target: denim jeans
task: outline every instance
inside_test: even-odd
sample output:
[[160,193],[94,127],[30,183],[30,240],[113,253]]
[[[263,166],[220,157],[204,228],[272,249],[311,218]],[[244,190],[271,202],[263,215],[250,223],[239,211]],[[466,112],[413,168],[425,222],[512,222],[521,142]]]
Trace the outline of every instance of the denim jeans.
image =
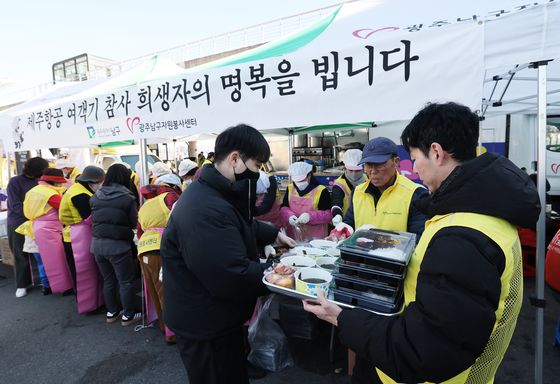
[[135,312],[134,305],[134,289],[133,285],[135,274],[135,264],[130,250],[129,252],[113,255],[105,255],[95,254],[95,259],[103,278],[103,291],[106,307],[109,312],[118,312],[120,308],[117,298],[117,286],[120,293],[120,298],[124,311],[124,315],[129,316],[133,316]]
[[33,253],[33,255],[35,259],[36,260],[42,286],[45,287],[50,287],[47,275],[45,271],[44,266],[42,262],[42,257],[41,259],[40,253]]

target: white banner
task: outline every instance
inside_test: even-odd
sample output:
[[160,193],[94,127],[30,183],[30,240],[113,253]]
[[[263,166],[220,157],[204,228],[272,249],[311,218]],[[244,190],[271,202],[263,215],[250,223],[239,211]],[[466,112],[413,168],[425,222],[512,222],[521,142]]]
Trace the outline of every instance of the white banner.
[[199,133],[219,132],[230,126],[245,122],[261,130],[312,125],[373,121],[405,120],[411,118],[426,102],[452,100],[479,110],[483,81],[483,26],[474,21],[418,31],[404,30],[395,27],[365,28],[361,18],[353,19],[351,14],[331,26],[307,45],[285,55],[216,68],[129,87],[110,93],[77,100],[60,105],[53,104],[15,117],[9,132],[4,131],[4,145],[10,151],[45,147],[82,146],[122,140],[146,138],[178,138]]

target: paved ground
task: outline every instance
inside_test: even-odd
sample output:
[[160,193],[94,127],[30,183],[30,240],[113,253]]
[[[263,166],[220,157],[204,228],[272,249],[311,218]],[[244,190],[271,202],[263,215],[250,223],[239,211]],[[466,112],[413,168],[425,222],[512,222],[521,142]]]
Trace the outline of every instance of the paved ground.
[[[8,277],[0,280],[0,382],[5,383],[169,383],[186,383],[187,379],[175,347],[167,346],[158,330],[149,328],[136,332],[117,323],[108,325],[104,321],[104,314],[82,316],[77,314],[73,297],[54,295],[43,297],[38,289],[32,290],[27,297],[19,299],[14,297],[12,269],[0,263],[0,275]],[[328,360],[328,328],[324,328],[321,340],[312,342],[294,339],[290,341],[297,366],[278,373],[271,373],[264,379],[253,381],[258,384],[297,383],[349,383],[348,377],[343,373],[336,374],[333,370],[344,365],[344,348],[338,348],[336,362],[332,365]],[[525,299],[523,311],[512,344],[496,379],[496,383],[529,383],[533,381],[534,310]],[[560,350],[552,348],[552,340],[556,321],[560,315],[560,305],[547,289],[548,306],[546,310],[545,341],[545,383],[560,383]],[[533,281],[526,281],[526,298],[532,293]]]

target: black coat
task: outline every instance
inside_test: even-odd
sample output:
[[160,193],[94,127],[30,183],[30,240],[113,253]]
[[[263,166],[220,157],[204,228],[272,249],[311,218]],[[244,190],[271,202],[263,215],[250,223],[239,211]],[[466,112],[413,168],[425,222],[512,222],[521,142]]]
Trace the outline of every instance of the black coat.
[[[379,316],[360,310],[343,310],[338,318],[341,339],[343,343],[367,359],[398,382],[439,382],[447,380],[468,368],[482,352],[492,331],[501,290],[500,279],[505,267],[505,255],[496,243],[483,233],[471,228],[454,226],[439,230],[431,240],[421,264],[417,281],[416,298],[403,312],[401,316],[391,317]],[[537,191],[527,175],[506,158],[487,153],[457,167],[431,196],[417,201],[416,207],[428,216],[441,215],[457,212],[470,212],[501,218],[521,227],[532,227],[537,220],[540,209]]]
[[92,196],[90,200],[92,220],[93,223],[92,228],[93,239],[92,244],[92,253],[98,254],[110,255],[124,253],[131,249],[131,245],[134,237],[133,229],[136,228],[138,218],[136,201],[130,190],[119,184],[112,184],[101,188]]
[[161,253],[162,259],[165,303],[164,308],[164,321],[176,333],[185,337],[207,340],[238,330],[250,316],[257,297],[268,292],[262,281],[263,272],[269,265],[259,263],[257,247],[274,242],[278,232],[274,227],[251,219],[250,206],[254,205],[255,181],[243,181],[232,183],[218,172],[213,166],[203,167],[199,179],[190,185],[174,207],[162,240]]

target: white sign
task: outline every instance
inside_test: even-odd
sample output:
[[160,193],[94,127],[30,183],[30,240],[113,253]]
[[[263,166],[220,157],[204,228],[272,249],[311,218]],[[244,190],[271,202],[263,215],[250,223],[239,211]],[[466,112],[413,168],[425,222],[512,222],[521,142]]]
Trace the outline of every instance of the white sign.
[[13,121],[10,134],[3,137],[7,150],[24,150],[43,147],[80,146],[140,138],[177,138],[199,133],[219,132],[230,126],[245,122],[261,130],[312,125],[409,119],[429,101],[456,101],[478,110],[482,96],[483,72],[483,26],[473,21],[436,28],[428,28],[414,33],[396,28],[368,29],[347,21],[327,30],[307,45],[284,55],[246,62],[141,84],[59,105],[52,105],[17,116]]

